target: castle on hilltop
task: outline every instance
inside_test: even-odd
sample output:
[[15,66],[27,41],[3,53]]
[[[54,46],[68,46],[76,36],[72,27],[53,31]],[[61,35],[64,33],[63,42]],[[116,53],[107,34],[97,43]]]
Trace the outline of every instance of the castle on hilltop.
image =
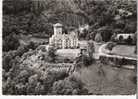
[[59,23],[57,23],[53,25],[54,29],[54,33],[50,39],[49,38],[49,43],[50,45],[54,45],[56,47],[60,49],[66,49],[73,48],[74,49],[78,47],[78,37],[77,33],[74,32],[76,31],[71,31],[68,33],[63,33],[63,25]]

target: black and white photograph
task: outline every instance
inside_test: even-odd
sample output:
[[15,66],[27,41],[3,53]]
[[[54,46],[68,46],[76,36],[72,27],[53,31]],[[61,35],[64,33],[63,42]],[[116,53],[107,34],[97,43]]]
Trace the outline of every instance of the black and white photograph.
[[112,95],[135,95],[137,92],[137,0],[3,0],[2,3],[2,64],[1,68],[2,72],[2,95],[6,96],[10,95],[27,96],[35,95],[36,96],[55,96],[53,95],[59,96],[63,95],[72,96],[90,96],[97,95],[95,96]]

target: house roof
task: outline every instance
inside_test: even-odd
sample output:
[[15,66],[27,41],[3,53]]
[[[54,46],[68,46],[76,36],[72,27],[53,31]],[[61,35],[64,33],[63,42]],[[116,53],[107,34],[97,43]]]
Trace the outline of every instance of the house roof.
[[57,27],[63,26],[61,23],[57,23],[52,26]]

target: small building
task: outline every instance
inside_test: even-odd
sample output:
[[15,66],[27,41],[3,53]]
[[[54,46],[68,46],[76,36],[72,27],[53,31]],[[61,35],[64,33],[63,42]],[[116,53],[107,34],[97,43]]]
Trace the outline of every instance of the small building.
[[89,25],[88,24],[84,24],[86,25],[79,26],[79,30],[81,33],[85,30],[88,30],[89,29]]
[[134,36],[134,33],[130,33],[128,34],[124,33],[120,33],[116,35],[116,39],[120,40],[118,39],[122,37],[124,37],[121,39],[126,39],[130,36],[133,40]]
[[88,42],[86,41],[79,41],[79,45],[80,53],[83,54],[88,55]]
[[60,49],[68,49],[73,48],[74,49],[78,47],[78,37],[77,33],[73,32],[75,31],[71,31],[68,33],[63,33],[63,25],[59,23],[57,23],[53,25],[54,29],[54,35],[52,35],[52,36],[49,40],[50,45],[54,45],[56,47]]
[[132,44],[135,44],[135,34],[133,33],[119,33],[115,35],[115,41],[121,44],[130,44],[128,45]]

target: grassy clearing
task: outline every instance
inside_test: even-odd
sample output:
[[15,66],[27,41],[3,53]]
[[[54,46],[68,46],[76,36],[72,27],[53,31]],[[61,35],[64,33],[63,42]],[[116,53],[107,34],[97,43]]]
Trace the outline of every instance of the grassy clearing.
[[21,44],[25,45],[29,43],[30,41],[38,43],[48,42],[49,39],[47,38],[33,37],[34,36],[24,35],[20,35],[20,40],[19,38],[20,44]]
[[100,95],[104,94],[105,95],[131,95],[136,93],[136,83],[133,82],[133,78],[136,77],[136,72],[132,70],[125,69],[112,67],[110,66],[106,66],[102,65],[102,67],[98,66],[101,64],[94,64],[92,65],[87,68],[82,68],[80,71],[80,76],[82,80],[86,85],[86,87],[89,91],[90,93]]
[[118,45],[114,47],[112,51],[112,53],[119,55],[131,57],[136,57],[136,56],[135,52],[134,54],[135,46],[122,45]]

